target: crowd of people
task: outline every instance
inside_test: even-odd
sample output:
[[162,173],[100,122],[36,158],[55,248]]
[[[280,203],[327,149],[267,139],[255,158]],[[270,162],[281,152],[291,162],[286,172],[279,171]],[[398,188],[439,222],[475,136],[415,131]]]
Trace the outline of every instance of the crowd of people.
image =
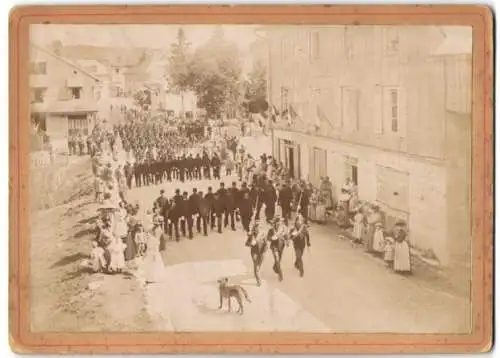
[[337,224],[339,228],[347,230],[354,244],[365,246],[365,251],[384,260],[395,272],[403,274],[410,274],[412,270],[411,265],[411,252],[407,237],[407,225],[403,220],[397,220],[392,227],[386,227],[383,213],[379,205],[359,201],[356,184],[348,177],[345,182],[336,201],[329,177],[320,178],[321,183],[318,189],[309,184],[312,199],[309,208],[309,216],[313,221],[324,223],[330,219]]
[[[271,156],[264,155],[254,159],[243,147],[230,150],[228,138],[223,138],[222,143],[211,143],[206,137],[204,142],[186,141],[185,132],[165,132],[156,124],[128,123],[107,132],[103,130],[91,146],[96,180],[96,200],[101,204],[97,238],[93,244],[93,266],[97,271],[120,272],[130,260],[133,264],[137,258],[148,258],[148,267],[159,267],[162,262],[158,252],[165,249],[168,241],[178,241],[182,238],[192,239],[197,235],[207,236],[211,233],[221,233],[225,230],[241,230],[248,237],[247,244],[250,248],[257,282],[260,283],[259,270],[264,253],[270,246],[275,262],[273,268],[281,281],[283,277],[280,265],[282,252],[290,240],[294,243],[296,260],[294,264],[302,277],[304,273],[303,254],[305,246],[310,246],[309,221],[325,222],[330,216],[341,228],[350,231],[353,242],[363,243],[368,251],[383,258],[396,272],[411,273],[410,249],[406,237],[405,222],[399,222],[389,232],[385,230],[379,207],[358,202],[356,185],[348,180],[342,188],[340,197],[336,198],[330,178],[323,178],[318,189],[303,180],[294,180],[285,166]],[[166,181],[176,182],[181,186],[183,182],[212,178],[220,181],[217,188],[198,185],[189,192],[178,188],[169,196],[162,188],[149,209],[128,202],[126,192],[134,186],[160,184]],[[132,158],[123,165],[117,164],[116,155],[120,150]],[[154,281],[157,269],[153,269],[147,276]],[[103,159],[103,153],[109,153],[107,161]],[[234,170],[237,176],[227,180]],[[149,214],[145,220],[140,212]],[[164,145],[157,145],[157,139]],[[197,149],[199,153],[188,152]]]

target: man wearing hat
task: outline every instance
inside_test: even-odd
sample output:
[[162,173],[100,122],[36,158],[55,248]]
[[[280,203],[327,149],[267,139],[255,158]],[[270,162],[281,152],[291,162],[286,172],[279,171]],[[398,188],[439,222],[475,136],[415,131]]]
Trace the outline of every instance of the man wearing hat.
[[252,201],[250,197],[249,191],[245,191],[241,200],[240,199],[239,207],[238,207],[241,218],[242,226],[247,233],[250,229],[250,224],[253,212]]
[[301,277],[303,277],[304,273],[303,253],[306,245],[310,247],[310,239],[306,224],[303,216],[299,213],[296,218],[293,226],[288,234],[293,243],[295,254],[295,260],[294,267],[298,270]]
[[263,194],[263,200],[266,206],[265,211],[266,219],[269,223],[272,220],[275,214],[275,210],[277,197],[276,190],[271,180],[270,180],[264,185]]
[[161,215],[164,219],[164,226],[163,231],[167,233],[168,213],[169,207],[169,203],[168,199],[167,199],[164,194],[165,192],[162,188],[160,191],[160,195],[155,201],[153,205],[153,207],[157,209],[158,214]]
[[264,255],[267,249],[267,231],[262,229],[260,226],[260,221],[256,220],[252,225],[251,229],[248,234],[247,239],[245,246],[250,247],[250,252],[253,264],[253,268],[254,276],[256,280],[258,286],[260,286],[261,282],[259,274],[262,266],[263,260]]
[[[197,191],[197,188],[193,188],[192,194],[189,196],[188,201],[187,223],[188,227],[188,235],[191,240],[193,237],[193,225],[194,221],[193,216],[199,216],[199,204],[200,198]],[[199,229],[198,232],[200,231]]]
[[278,275],[279,281],[283,281],[283,274],[281,268],[281,261],[283,252],[286,245],[286,241],[288,236],[287,232],[287,228],[283,224],[283,219],[277,214],[272,220],[272,225],[268,232],[268,239],[270,242],[270,248],[273,255],[274,260],[273,271]]
[[198,211],[199,215],[198,215],[196,223],[198,233],[200,233],[202,228],[201,226],[203,225],[203,235],[207,237],[207,226],[209,221],[210,211],[210,205],[208,201],[206,195],[205,197],[202,191],[201,191],[197,193],[199,197],[198,204]]
[[226,190],[225,206],[225,210],[224,227],[228,226],[230,220],[231,228],[235,232],[235,213],[237,206],[239,191],[236,185],[236,182],[232,182],[232,187]]
[[225,198],[221,195],[227,195],[225,190],[221,192],[219,189],[219,191],[215,193],[213,205],[213,211],[214,215],[217,225],[217,231],[220,235],[222,232],[222,216],[225,210]]
[[289,185],[286,184],[288,183],[283,183],[282,187],[279,192],[278,199],[278,204],[281,208],[282,214],[285,224],[286,225],[288,225],[288,220],[292,219],[291,218],[291,203],[293,198],[293,194],[291,189]]

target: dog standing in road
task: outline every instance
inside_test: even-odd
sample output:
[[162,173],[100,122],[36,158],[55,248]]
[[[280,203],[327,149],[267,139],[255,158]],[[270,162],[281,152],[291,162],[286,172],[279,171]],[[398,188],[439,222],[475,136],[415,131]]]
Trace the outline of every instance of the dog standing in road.
[[220,301],[219,309],[221,309],[223,304],[223,300],[225,297],[228,301],[228,312],[232,311],[231,310],[231,301],[232,297],[235,297],[239,306],[238,312],[242,316],[244,312],[242,294],[248,302],[251,302],[247,292],[242,286],[238,285],[228,285],[228,279],[229,278],[225,277],[218,280],[218,287],[219,291]]

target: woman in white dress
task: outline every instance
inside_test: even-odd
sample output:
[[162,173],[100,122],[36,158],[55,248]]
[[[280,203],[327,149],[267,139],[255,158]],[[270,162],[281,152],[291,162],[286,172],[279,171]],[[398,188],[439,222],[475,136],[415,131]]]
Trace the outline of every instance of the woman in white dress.
[[362,239],[365,227],[364,224],[364,216],[360,209],[358,210],[354,217],[352,221],[353,229],[352,235],[353,237],[353,242],[358,243],[362,242]]
[[124,244],[121,238],[117,237],[112,237],[112,241],[108,247],[109,252],[110,256],[110,262],[108,267],[109,273],[120,273],[125,267],[125,261],[124,252],[126,248],[126,244]]
[[407,238],[407,234],[405,228],[405,224],[402,222],[398,222],[396,226],[394,234],[394,257],[393,268],[396,273],[408,275],[411,274],[412,269],[411,266],[411,256],[410,247]]
[[160,241],[158,237],[151,233],[150,232],[148,236],[147,243],[146,254],[144,262],[145,278],[146,283],[155,283],[163,281],[165,268],[159,249],[160,249]]
[[382,257],[385,249],[385,243],[384,232],[383,223],[379,222],[375,224],[375,229],[373,243],[373,252]]

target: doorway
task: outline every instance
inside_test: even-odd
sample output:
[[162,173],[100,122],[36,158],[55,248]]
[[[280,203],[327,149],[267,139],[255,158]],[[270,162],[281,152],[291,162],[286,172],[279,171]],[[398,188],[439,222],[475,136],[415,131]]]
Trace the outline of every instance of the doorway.
[[288,148],[288,163],[289,173],[291,177],[291,178],[295,178],[295,163],[294,148],[290,146]]
[[352,165],[351,168],[351,178],[353,183],[357,186],[358,184],[358,166],[356,165]]

